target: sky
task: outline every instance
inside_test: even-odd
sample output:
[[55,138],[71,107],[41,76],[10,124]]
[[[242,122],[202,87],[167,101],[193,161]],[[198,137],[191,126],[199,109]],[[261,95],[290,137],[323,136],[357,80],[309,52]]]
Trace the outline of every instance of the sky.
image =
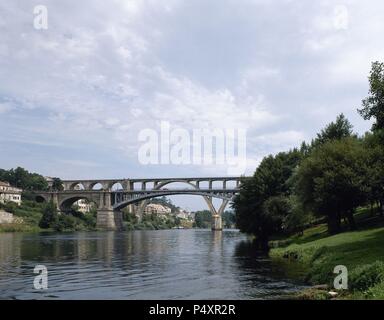
[[[361,135],[372,126],[355,112],[368,92],[368,77],[371,61],[384,60],[384,42],[382,38],[384,27],[384,2],[377,0],[362,1],[246,0],[116,0],[106,1],[96,0],[68,1],[50,0],[0,0],[0,168],[8,169],[21,166],[31,171],[64,179],[75,179],[213,176],[227,176],[228,165],[142,164],[137,157],[141,143],[137,138],[143,129],[159,130],[161,123],[167,121],[173,131],[181,127],[189,132],[199,128],[221,129],[230,128],[246,130],[246,166],[244,174],[250,175],[264,156],[299,146],[303,140],[309,141],[328,123],[334,120],[338,114],[344,113]],[[47,29],[35,29],[37,4],[45,6],[48,14]],[[205,202],[184,197],[179,204],[195,209]]]

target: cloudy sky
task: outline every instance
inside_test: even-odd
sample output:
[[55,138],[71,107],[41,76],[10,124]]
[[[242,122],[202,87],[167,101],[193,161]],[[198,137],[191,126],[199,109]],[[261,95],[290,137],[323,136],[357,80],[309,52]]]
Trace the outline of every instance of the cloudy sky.
[[[110,0],[54,1],[0,0],[0,167],[7,169],[18,166],[46,175],[68,178],[146,177],[226,175],[227,166],[161,165],[143,165],[138,162],[139,131],[146,128],[158,129],[161,121],[169,121],[172,128],[184,128],[191,131],[197,128],[243,128],[247,130],[247,174],[251,174],[263,156],[300,145],[301,140],[309,140],[325,125],[342,112],[351,120],[357,132],[364,133],[371,125],[360,118],[356,111],[368,90],[367,78],[372,60],[384,60],[384,42],[382,38],[384,27],[384,2],[379,0],[358,1],[232,0]],[[38,4],[48,8],[48,30],[34,29],[34,8]]]

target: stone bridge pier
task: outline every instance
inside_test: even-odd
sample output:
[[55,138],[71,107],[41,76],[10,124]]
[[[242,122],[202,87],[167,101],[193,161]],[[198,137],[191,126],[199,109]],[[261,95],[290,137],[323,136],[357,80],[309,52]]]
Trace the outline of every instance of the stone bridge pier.
[[105,230],[123,230],[123,220],[122,211],[114,209],[111,202],[112,192],[108,191],[100,191],[90,192],[84,191],[80,196],[78,192],[74,191],[72,192],[48,192],[40,193],[38,197],[42,197],[47,202],[52,201],[56,206],[59,214],[65,214],[75,202],[81,199],[85,199],[95,204],[97,209],[97,220],[96,227]]
[[97,209],[97,228],[105,230],[123,230],[123,216],[121,210],[114,210],[110,200],[112,196],[111,192],[103,192],[99,205]]
[[229,201],[230,200],[223,199],[221,204],[218,210],[214,207],[212,200],[212,197],[204,197],[206,202],[207,202],[209,209],[211,212],[212,218],[211,225],[211,229],[214,231],[220,231],[223,229],[222,222],[222,215]]

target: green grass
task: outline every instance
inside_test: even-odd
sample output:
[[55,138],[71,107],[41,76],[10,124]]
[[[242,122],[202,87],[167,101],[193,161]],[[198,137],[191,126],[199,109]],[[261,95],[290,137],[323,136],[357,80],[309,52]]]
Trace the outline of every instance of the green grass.
[[[327,284],[333,287],[333,281],[336,275],[333,272],[335,266],[340,265],[346,266],[350,274],[362,266],[374,264],[377,260],[384,262],[384,220],[380,217],[371,215],[368,210],[360,210],[356,216],[356,219],[360,230],[352,232],[345,232],[332,236],[328,236],[326,225],[320,225],[307,229],[302,236],[294,236],[289,238],[284,241],[279,240],[280,247],[271,249],[270,256],[276,258],[283,259],[289,259],[303,264],[307,267],[306,279],[309,283],[316,284]],[[379,283],[370,289],[363,292],[355,291],[350,293],[350,297],[357,298],[380,298],[384,299],[384,284]]]
[[43,230],[38,227],[24,223],[18,224],[13,223],[11,224],[1,224],[0,227],[0,233],[3,232],[39,232]]
[[15,218],[17,217],[22,219],[23,223],[0,224],[0,232],[38,232],[43,230],[39,228],[38,224],[42,216],[43,205],[39,203],[32,201],[24,200],[19,207],[16,203],[10,202],[4,204],[0,204],[0,209],[13,214]]

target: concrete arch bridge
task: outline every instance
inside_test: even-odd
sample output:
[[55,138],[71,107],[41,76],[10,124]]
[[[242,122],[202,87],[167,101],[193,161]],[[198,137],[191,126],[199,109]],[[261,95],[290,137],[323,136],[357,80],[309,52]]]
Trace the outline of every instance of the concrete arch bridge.
[[[176,178],[142,179],[121,179],[99,180],[62,180],[62,191],[52,191],[52,183],[50,183],[51,191],[37,193],[37,197],[43,201],[53,201],[56,205],[58,210],[62,212],[66,211],[78,200],[85,199],[96,204],[97,210],[97,227],[101,229],[112,230],[118,230],[123,228],[121,209],[138,203],[138,216],[141,217],[145,207],[150,199],[158,197],[176,195],[194,195],[203,197],[212,215],[212,230],[222,230],[222,215],[227,205],[239,191],[240,184],[244,177],[200,177],[198,178]],[[166,188],[166,186],[173,183],[181,183],[185,184],[190,188]],[[216,209],[213,203],[213,198],[217,198],[222,200],[221,205]]]

